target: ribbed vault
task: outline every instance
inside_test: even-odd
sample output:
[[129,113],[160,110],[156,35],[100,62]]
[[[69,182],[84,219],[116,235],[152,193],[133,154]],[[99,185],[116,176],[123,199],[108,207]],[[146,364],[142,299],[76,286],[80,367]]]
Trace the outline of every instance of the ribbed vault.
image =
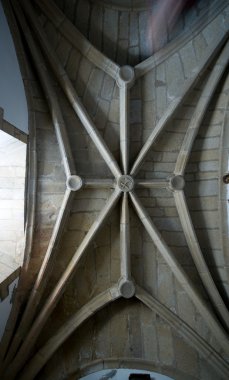
[[[134,64],[127,57],[121,66],[114,61],[117,56],[105,55],[106,49],[97,50],[76,28],[79,15],[73,19],[76,7],[94,6],[94,2],[62,2],[44,1],[12,0],[4,5],[13,27],[20,30],[23,46],[34,70],[27,69],[27,91],[33,102],[31,108],[29,187],[29,200],[26,257],[14,306],[2,346],[2,379],[38,379],[46,375],[50,378],[75,378],[81,367],[97,359],[117,358],[116,367],[125,358],[144,362],[148,361],[164,373],[179,379],[183,376],[188,379],[206,378],[203,371],[180,360],[182,349],[195,361],[205,362],[216,371],[218,378],[226,379],[229,374],[228,357],[229,353],[228,338],[229,315],[226,307],[228,284],[227,268],[228,260],[228,237],[225,232],[228,221],[225,209],[225,189],[221,187],[221,176],[225,168],[225,151],[228,146],[227,130],[228,82],[227,74],[229,51],[227,22],[229,10],[223,2],[213,2],[207,22],[203,22],[205,12],[194,24],[192,32],[185,33],[148,58],[140,55]],[[152,327],[159,343],[154,353],[150,353],[147,330],[153,342]],[[119,345],[123,338],[128,340],[127,346]],[[119,18],[121,11],[113,7],[112,12],[117,12]],[[99,343],[107,349],[98,348]],[[134,12],[143,12],[138,7]]]

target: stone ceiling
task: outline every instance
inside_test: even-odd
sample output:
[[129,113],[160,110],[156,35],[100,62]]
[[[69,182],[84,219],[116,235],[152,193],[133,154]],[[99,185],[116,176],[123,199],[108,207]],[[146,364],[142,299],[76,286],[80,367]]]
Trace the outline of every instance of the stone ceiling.
[[[147,40],[149,14],[144,10],[131,11],[105,7],[100,2],[78,1],[23,1],[5,5],[20,56],[30,109],[30,136],[28,184],[27,246],[18,291],[1,349],[3,379],[75,379],[84,374],[104,368],[135,366],[164,373],[176,379],[226,379],[229,373],[228,358],[229,353],[227,332],[229,321],[226,305],[228,294],[228,238],[227,191],[221,177],[227,169],[228,133],[226,128],[229,84],[226,70],[229,56],[228,33],[228,8],[224,1],[213,1],[210,7],[198,1],[182,19],[182,26],[177,33],[165,37],[155,50]],[[21,42],[17,27],[21,30]]]

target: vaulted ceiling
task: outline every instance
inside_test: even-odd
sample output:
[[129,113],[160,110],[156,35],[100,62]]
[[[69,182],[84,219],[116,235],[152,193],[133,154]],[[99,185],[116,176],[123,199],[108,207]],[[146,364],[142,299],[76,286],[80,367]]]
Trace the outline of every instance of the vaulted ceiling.
[[160,14],[159,2],[66,0],[46,1],[12,0],[3,2],[15,41],[29,105],[29,132],[26,240],[25,257],[11,315],[1,345],[2,379],[77,379],[84,374],[105,368],[131,367],[148,369],[167,374],[175,379],[227,379],[229,375],[228,312],[228,189],[221,179],[228,169],[228,103],[229,83],[227,74],[229,53],[228,32],[229,8],[225,1],[192,1],[187,8],[179,8],[179,15],[169,10],[164,21],[165,7]]

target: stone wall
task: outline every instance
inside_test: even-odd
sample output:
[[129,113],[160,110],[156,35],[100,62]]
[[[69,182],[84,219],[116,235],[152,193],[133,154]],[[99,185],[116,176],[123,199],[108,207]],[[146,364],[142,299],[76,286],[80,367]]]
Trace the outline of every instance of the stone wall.
[[23,262],[24,250],[24,203],[25,181],[26,159],[26,136],[3,119],[3,112],[1,112],[0,129],[0,197],[0,265],[0,277],[1,299],[6,295],[8,286],[17,276],[20,268]]

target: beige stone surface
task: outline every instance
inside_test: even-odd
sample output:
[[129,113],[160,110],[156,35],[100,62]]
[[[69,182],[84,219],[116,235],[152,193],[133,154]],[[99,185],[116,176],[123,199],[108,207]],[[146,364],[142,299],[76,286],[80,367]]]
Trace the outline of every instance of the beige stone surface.
[[[224,195],[221,182],[223,162],[221,151],[228,152],[225,134],[228,99],[226,73],[214,84],[215,61],[223,67],[226,53],[219,48],[226,40],[226,23],[228,16],[221,1],[210,11],[207,2],[200,0],[185,14],[177,29],[160,39],[160,50],[150,58],[154,51],[147,34],[148,21],[154,10],[118,8],[102,2],[77,1],[48,3],[43,0],[35,5],[26,1],[21,3],[30,27],[37,35],[40,45],[27,40],[32,57],[42,48],[42,58],[47,66],[47,85],[40,83],[45,95],[30,94],[36,126],[36,141],[31,127],[31,150],[36,151],[37,161],[36,204],[29,204],[34,213],[34,234],[28,262],[28,274],[24,274],[18,288],[24,290],[21,300],[26,302],[34,285],[38,288],[31,295],[30,313],[25,314],[18,328],[18,342],[12,335],[12,351],[22,347],[14,359],[9,359],[10,365],[4,376],[15,378],[22,369],[21,380],[36,378],[59,379],[72,377],[77,370],[93,362],[110,360],[126,367],[132,360],[139,366],[153,366],[160,372],[179,380],[210,379],[226,379],[229,372],[227,338],[224,328],[228,317],[223,306],[228,288],[228,259],[225,229],[227,215],[222,213],[221,202]],[[171,176],[176,175],[177,158],[187,153],[188,157],[184,167],[185,191],[172,186]],[[128,177],[124,176],[129,202],[129,216],[121,208],[123,193],[119,180],[122,174],[130,174],[135,182],[133,193],[128,191]],[[119,64],[135,65],[136,81],[129,85],[125,79],[120,87]],[[131,282],[138,295],[130,299],[120,298],[120,276],[126,285]],[[74,192],[66,188],[66,180],[75,175],[82,177],[82,188]],[[123,156],[129,152],[129,169],[123,173]],[[45,100],[52,90],[55,95],[55,107]],[[41,78],[44,73],[35,60],[34,70]],[[4,224],[10,214],[7,207],[1,215]],[[3,198],[8,190],[3,178],[1,193]],[[41,13],[44,21],[42,25],[37,23],[36,16]],[[139,157],[136,172],[130,172]],[[210,103],[205,103],[208,95],[213,97]],[[14,179],[15,186],[21,187],[21,182]],[[66,168],[66,162],[71,163],[69,173]],[[11,249],[11,244],[5,243],[5,249]],[[120,150],[120,135],[124,137]],[[12,319],[8,331],[13,331]],[[28,83],[33,89],[35,80]],[[101,51],[93,49],[90,42]],[[193,145],[190,138],[195,133]],[[14,216],[21,215],[14,209]],[[125,261],[129,271],[124,270]],[[206,85],[210,90],[206,96]],[[17,16],[19,23],[24,20]],[[4,177],[4,167],[0,173]],[[182,203],[183,196],[187,204]],[[75,27],[85,36],[80,35]]]

